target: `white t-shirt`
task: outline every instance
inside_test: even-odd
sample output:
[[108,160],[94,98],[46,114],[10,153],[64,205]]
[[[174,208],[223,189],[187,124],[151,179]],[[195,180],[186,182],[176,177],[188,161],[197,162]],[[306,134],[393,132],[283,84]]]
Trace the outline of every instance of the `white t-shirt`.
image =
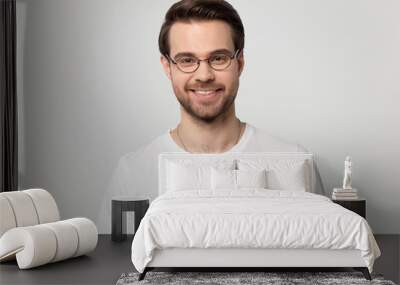
[[[115,196],[126,196],[142,198],[144,197],[149,198],[152,202],[158,195],[158,155],[162,152],[179,152],[186,153],[173,139],[170,133],[173,129],[169,129],[167,132],[159,136],[148,144],[141,147],[137,150],[121,157],[111,179],[103,200],[96,224],[98,228],[99,233],[105,233],[109,234],[111,231],[111,199]],[[245,129],[238,143],[225,153],[236,152],[308,152],[305,148],[298,144],[292,144],[270,134],[264,130],[255,127],[249,123],[245,123]],[[315,191],[318,195],[324,193],[322,185],[317,179],[317,185],[315,185]]]

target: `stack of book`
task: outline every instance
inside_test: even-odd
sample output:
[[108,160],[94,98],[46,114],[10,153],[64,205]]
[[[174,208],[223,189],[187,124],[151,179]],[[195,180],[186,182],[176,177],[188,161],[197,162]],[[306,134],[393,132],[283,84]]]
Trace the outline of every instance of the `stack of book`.
[[332,195],[332,199],[339,200],[357,200],[358,198],[357,189],[348,189],[338,188],[334,188],[333,191]]

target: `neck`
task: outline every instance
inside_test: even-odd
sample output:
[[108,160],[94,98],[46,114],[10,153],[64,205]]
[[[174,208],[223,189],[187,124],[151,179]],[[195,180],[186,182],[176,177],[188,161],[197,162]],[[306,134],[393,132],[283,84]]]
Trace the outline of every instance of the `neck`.
[[206,123],[193,120],[191,117],[185,118],[183,117],[177,128],[175,130],[177,140],[176,141],[180,146],[188,152],[195,153],[220,153],[228,151],[237,144],[244,130],[244,125],[235,115],[210,123]]

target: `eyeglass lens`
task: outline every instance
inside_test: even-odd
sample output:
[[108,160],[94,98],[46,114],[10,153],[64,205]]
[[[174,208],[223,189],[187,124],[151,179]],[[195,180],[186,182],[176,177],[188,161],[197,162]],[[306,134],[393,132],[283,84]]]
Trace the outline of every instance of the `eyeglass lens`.
[[[179,69],[185,72],[193,72],[197,69],[199,65],[201,60],[200,60],[193,56],[184,56],[176,59],[175,60],[176,63]],[[215,54],[210,57],[211,58],[205,59],[214,70],[221,70],[225,69],[230,65],[232,57],[226,54],[220,53],[222,54]]]

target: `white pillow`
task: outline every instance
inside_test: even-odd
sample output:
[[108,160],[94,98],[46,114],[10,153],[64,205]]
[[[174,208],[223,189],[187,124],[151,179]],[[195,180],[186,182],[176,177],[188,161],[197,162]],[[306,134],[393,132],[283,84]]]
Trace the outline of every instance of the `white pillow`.
[[304,161],[303,162],[294,164],[290,167],[286,168],[279,168],[271,169],[268,173],[267,178],[268,176],[268,189],[282,190],[305,191],[307,191],[308,187],[308,182],[306,178],[306,165]]
[[260,170],[236,170],[237,180],[237,187],[238,189],[243,188],[267,188],[267,173],[266,169],[262,169]]
[[215,190],[220,189],[236,189],[236,170],[228,169],[217,169],[213,167],[211,169],[211,189]]
[[187,159],[183,160],[169,161],[167,163],[167,170],[166,187],[167,191],[179,191],[191,189],[211,189],[211,168],[220,169],[234,169],[237,162],[223,159],[214,161],[203,161],[199,163],[194,163]]
[[211,168],[211,190],[226,189],[237,190],[243,188],[266,188],[267,184],[266,169],[258,170],[239,170],[219,169]]
[[310,174],[307,161],[295,159],[253,159],[240,159],[238,162],[238,168],[241,170],[267,169],[267,187],[265,188],[276,190],[310,191],[310,182],[308,178]]
[[209,182],[209,178],[210,167],[204,166],[183,165],[171,162],[170,162],[168,166],[167,187],[167,191],[180,191],[190,189],[206,189],[210,187]]

